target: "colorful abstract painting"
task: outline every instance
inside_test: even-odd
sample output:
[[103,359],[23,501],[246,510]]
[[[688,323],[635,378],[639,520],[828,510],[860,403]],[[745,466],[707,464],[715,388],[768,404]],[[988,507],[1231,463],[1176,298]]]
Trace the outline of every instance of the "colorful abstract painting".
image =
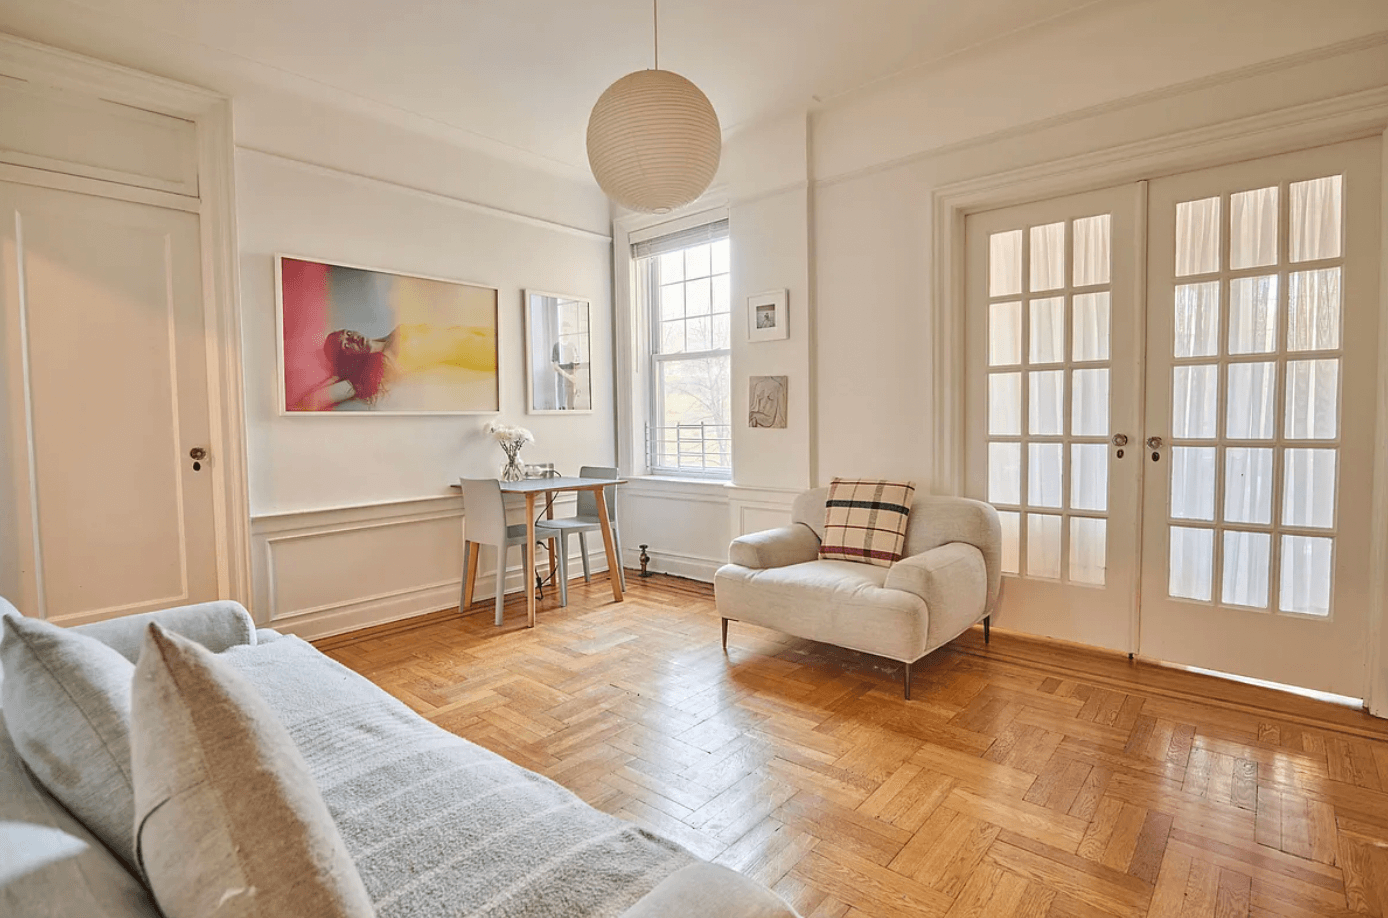
[[283,409],[286,413],[359,412],[390,414],[493,412],[499,410],[497,320],[497,289],[281,256],[277,258],[282,363]]

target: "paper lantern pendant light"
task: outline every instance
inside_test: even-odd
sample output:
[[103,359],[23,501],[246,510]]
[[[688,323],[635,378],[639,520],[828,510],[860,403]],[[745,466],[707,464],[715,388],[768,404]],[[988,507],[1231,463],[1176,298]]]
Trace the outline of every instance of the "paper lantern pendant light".
[[600,96],[591,113],[587,131],[587,149],[591,170],[603,191],[630,210],[651,213],[665,213],[693,202],[707,189],[717,171],[721,153],[721,127],[713,107],[702,91],[687,79],[671,71],[658,69],[658,45],[655,69],[632,72],[615,82]]

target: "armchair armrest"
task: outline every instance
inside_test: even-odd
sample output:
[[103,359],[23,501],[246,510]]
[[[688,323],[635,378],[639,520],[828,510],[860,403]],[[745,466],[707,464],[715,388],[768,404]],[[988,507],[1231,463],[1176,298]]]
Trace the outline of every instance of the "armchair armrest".
[[953,542],[965,543],[978,549],[982,554],[987,573],[987,611],[993,612],[999,597],[1001,585],[1001,528],[997,511],[990,505],[981,501],[956,497],[926,496],[916,498],[911,513],[913,522],[908,533],[908,545],[911,552],[917,555]]
[[733,539],[729,549],[729,559],[731,563],[753,569],[765,569],[787,566],[817,559],[820,540],[808,526],[798,523],[790,526],[756,532]]
[[890,568],[884,583],[885,588],[909,592],[921,598],[930,610],[929,630],[932,644],[936,646],[983,618],[988,608],[988,572],[982,551],[976,546],[960,542],[952,542],[920,554],[903,559]]

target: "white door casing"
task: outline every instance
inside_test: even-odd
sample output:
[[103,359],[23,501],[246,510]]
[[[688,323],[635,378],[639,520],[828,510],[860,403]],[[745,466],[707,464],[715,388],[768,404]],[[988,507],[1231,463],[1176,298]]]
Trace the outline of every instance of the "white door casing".
[[13,553],[15,603],[30,613],[67,625],[218,597],[218,579],[212,455],[195,464],[189,450],[211,446],[208,375],[198,216],[183,211],[26,185],[0,183],[0,302],[3,306],[0,352],[5,368],[0,423],[5,438],[0,479],[9,484],[0,501],[0,549]]
[[1150,201],[1146,437],[1160,437],[1161,446],[1145,449],[1141,651],[1153,658],[1357,697],[1365,697],[1368,608],[1378,336],[1380,141],[1371,138],[1153,180]]
[[966,222],[967,382],[968,453],[964,493],[997,504],[1003,522],[1005,598],[997,623],[1002,627],[1124,651],[1134,650],[1133,619],[1137,580],[1140,451],[1137,446],[1140,378],[1131,369],[1140,362],[1141,330],[1133,319],[1141,289],[1139,257],[1141,186],[1131,185],[969,215]]

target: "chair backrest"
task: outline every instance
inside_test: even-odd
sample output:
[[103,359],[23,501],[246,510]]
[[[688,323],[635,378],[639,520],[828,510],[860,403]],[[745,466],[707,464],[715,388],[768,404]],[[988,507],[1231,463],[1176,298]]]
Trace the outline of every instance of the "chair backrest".
[[499,483],[496,479],[471,479],[461,478],[460,482],[464,500],[464,516],[467,540],[494,545],[505,545],[507,526],[505,510]]
[[[598,513],[594,491],[579,491],[577,497],[576,516],[597,518]],[[582,466],[578,476],[583,478],[616,479],[620,478],[619,469],[612,467]],[[617,517],[616,500],[616,485],[603,488],[609,519],[615,521]]]

